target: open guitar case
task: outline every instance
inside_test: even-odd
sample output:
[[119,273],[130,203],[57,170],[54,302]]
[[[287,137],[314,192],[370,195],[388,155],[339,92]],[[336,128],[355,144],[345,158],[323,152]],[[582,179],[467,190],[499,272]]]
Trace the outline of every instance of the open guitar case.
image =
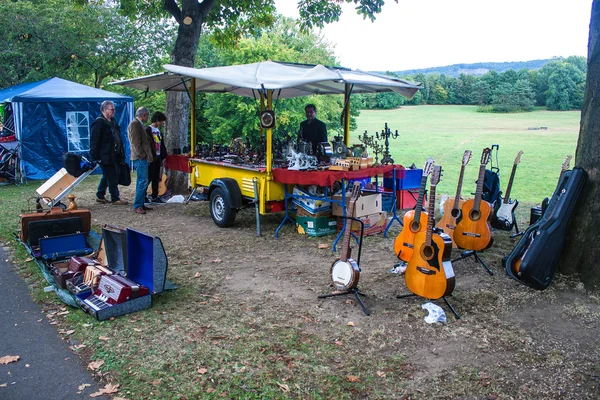
[[[543,290],[549,286],[555,273],[564,244],[564,238],[567,225],[587,180],[587,173],[582,169],[577,167],[563,173],[542,217],[526,229],[523,235],[512,251],[505,259],[505,268],[508,275],[514,279],[526,285],[539,290]],[[513,271],[512,265],[522,258],[518,274]]]

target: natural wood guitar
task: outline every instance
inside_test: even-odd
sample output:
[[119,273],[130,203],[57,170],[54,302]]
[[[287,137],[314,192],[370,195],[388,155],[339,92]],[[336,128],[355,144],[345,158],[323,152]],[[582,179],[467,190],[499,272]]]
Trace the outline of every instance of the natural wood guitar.
[[[461,211],[464,201],[461,196],[463,180],[465,168],[471,158],[472,153],[471,150],[466,150],[463,156],[456,194],[454,198],[451,197],[446,200],[444,204],[444,212],[442,217],[437,225],[437,227],[442,229],[446,234],[453,238],[455,226],[461,220],[462,216]],[[453,239],[452,247],[456,248],[457,246]]]
[[492,227],[503,230],[510,231],[516,223],[515,210],[518,205],[518,200],[510,200],[510,194],[513,183],[516,170],[521,158],[523,152],[521,149],[516,156],[504,197],[501,196],[502,201],[500,207],[495,212],[495,217],[492,221]]
[[489,148],[485,148],[482,153],[479,175],[477,182],[477,187],[474,199],[467,200],[462,207],[462,218],[458,223],[454,232],[454,240],[459,247],[464,249],[477,251],[482,250],[491,246],[493,241],[491,233],[491,227],[489,221],[492,209],[490,204],[482,199],[484,177],[487,163],[489,162],[491,150]]
[[416,206],[414,210],[407,211],[403,218],[403,229],[394,241],[394,251],[400,260],[407,262],[411,259],[413,252],[413,244],[415,234],[426,229],[427,221],[427,213],[423,211],[422,207],[425,194],[427,179],[433,168],[434,162],[434,158],[428,158],[422,171],[421,183]]
[[[532,244],[538,232],[537,228],[536,230],[531,231],[528,235],[524,240],[526,240],[526,244],[522,253],[519,257],[514,259],[511,266],[512,270],[515,275],[520,276],[520,270],[521,264],[524,258]],[[559,177],[559,182],[565,172],[569,169],[572,156],[568,155],[563,163],[561,167],[561,171]]]
[[[352,220],[347,220],[344,231],[343,240],[341,247],[340,257],[333,262],[330,269],[330,274],[332,283],[337,290],[350,290],[356,288],[360,275],[360,269],[356,261],[351,258],[350,239]],[[350,197],[349,204],[347,208],[347,216],[353,217],[355,204],[360,194],[361,182],[354,182],[353,188]]]
[[435,196],[436,186],[440,179],[441,167],[435,166],[432,174],[428,207],[428,221],[426,230],[415,235],[414,244],[415,250],[408,264],[405,274],[405,281],[409,290],[416,295],[430,299],[437,299],[451,294],[455,286],[455,277],[450,258],[452,247],[452,239],[445,233],[434,233],[433,229],[435,221]]

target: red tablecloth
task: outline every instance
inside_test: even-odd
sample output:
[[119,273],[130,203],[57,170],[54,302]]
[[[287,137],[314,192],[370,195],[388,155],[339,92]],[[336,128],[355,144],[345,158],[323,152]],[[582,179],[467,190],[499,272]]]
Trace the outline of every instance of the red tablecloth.
[[188,156],[176,155],[168,155],[164,162],[165,168],[171,170],[175,170],[187,173],[191,173],[191,169],[188,162],[189,158]]
[[397,179],[402,177],[398,175],[399,171],[405,169],[400,165],[386,165],[384,166],[368,168],[356,171],[307,171],[289,170],[285,168],[279,168],[273,169],[273,176],[275,181],[286,184],[311,185],[317,185],[323,187],[328,187],[332,186],[334,182],[343,179],[349,180],[366,178],[384,174],[397,169]]

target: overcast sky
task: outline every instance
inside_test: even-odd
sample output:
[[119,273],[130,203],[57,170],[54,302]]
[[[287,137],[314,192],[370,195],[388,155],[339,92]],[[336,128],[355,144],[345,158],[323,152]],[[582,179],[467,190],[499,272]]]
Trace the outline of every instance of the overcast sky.
[[[587,48],[592,0],[397,0],[386,0],[382,12],[373,23],[357,15],[352,5],[344,4],[341,20],[327,26],[322,32],[325,39],[331,43],[341,66],[362,70],[391,71],[424,68],[464,63],[521,61],[576,55],[587,56]],[[278,12],[286,16],[298,17],[297,8],[298,0],[275,0]]]

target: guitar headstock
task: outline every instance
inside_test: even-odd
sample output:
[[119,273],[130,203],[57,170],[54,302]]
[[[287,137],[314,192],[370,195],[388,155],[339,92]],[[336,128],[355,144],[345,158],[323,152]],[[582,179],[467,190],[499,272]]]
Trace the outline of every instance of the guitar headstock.
[[517,155],[515,159],[514,164],[516,165],[520,163],[521,157],[524,152],[523,150],[520,150]]
[[434,165],[432,176],[430,182],[431,187],[434,187],[439,183],[441,176],[442,167],[438,165],[436,165],[435,167]]
[[484,148],[482,153],[481,160],[481,165],[487,165],[487,164],[490,160],[491,150],[490,148]]
[[433,158],[431,158],[431,157],[427,159],[423,168],[422,176],[427,176],[431,173],[435,162]]
[[462,166],[466,166],[469,162],[471,158],[472,154],[472,151],[470,150],[465,150],[462,161]]
[[567,171],[568,170],[570,166],[570,162],[572,158],[572,155],[567,155],[567,156],[561,168],[561,172]]

